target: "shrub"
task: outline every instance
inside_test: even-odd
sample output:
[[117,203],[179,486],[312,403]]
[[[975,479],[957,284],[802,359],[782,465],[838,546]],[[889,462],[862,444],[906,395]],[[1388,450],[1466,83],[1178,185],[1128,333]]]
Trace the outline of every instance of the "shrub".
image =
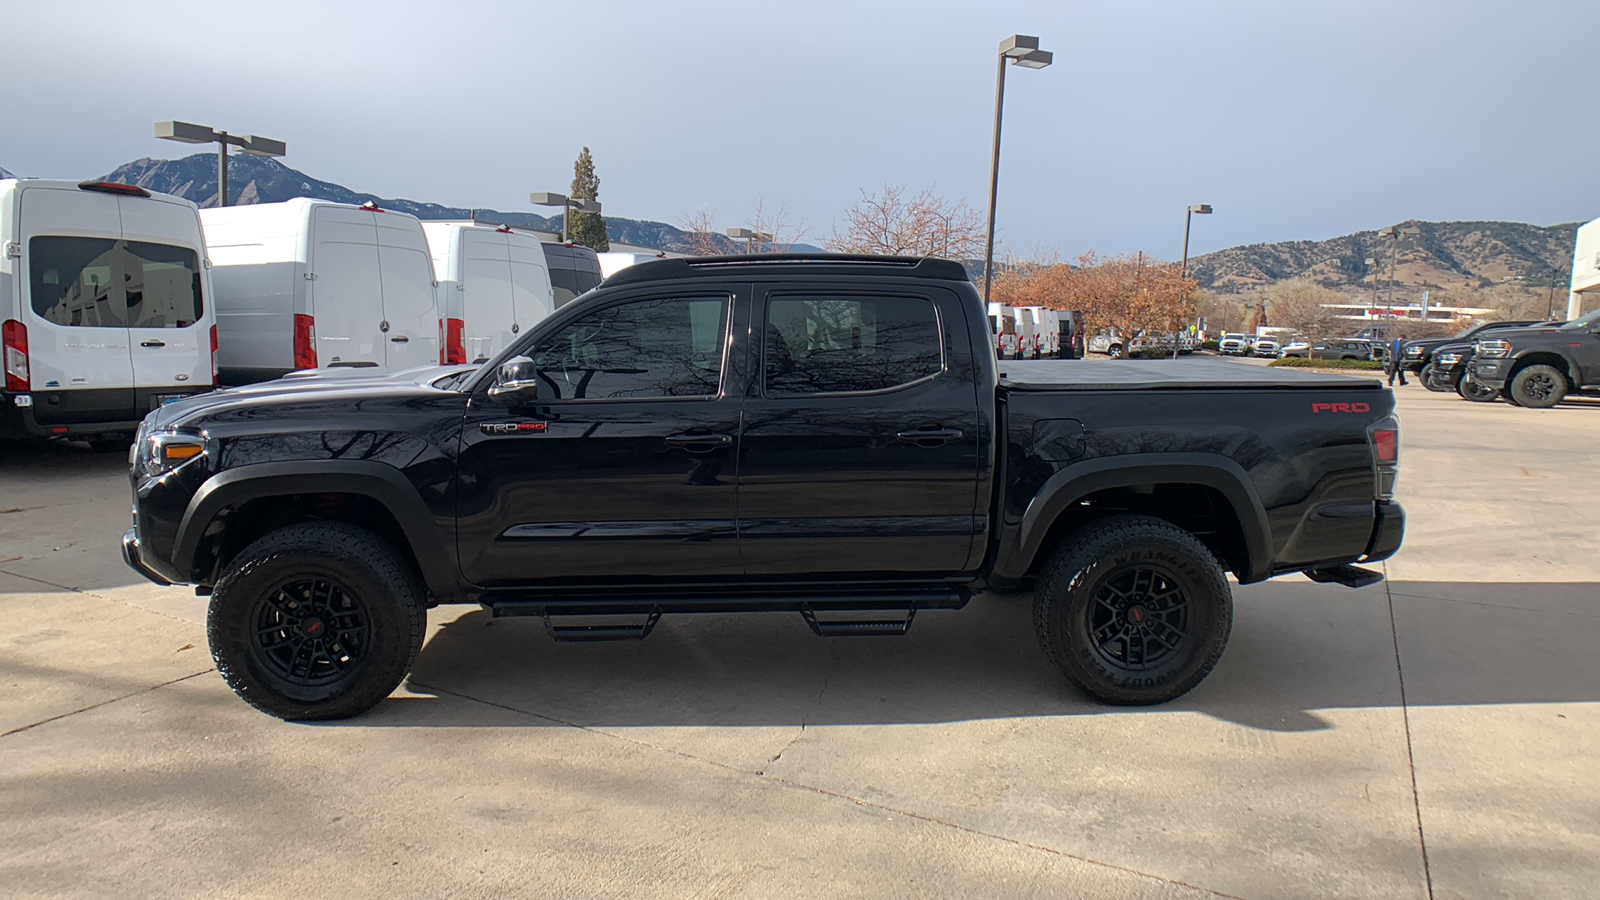
[[1145,359],[1165,359],[1171,357],[1172,353],[1171,348],[1151,347],[1140,348],[1136,358]]
[[1202,342],[1201,349],[1211,351],[1219,351],[1220,347],[1220,340],[1207,340]]
[[1288,357],[1271,361],[1269,366],[1277,366],[1301,368],[1374,370],[1383,370],[1383,365],[1381,361],[1365,360],[1355,360],[1311,359],[1296,357]]

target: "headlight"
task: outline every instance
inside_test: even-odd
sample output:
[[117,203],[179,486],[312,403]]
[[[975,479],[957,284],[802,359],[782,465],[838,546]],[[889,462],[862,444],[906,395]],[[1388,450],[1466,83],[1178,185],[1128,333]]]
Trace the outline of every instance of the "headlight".
[[1479,358],[1488,359],[1495,359],[1504,358],[1509,355],[1511,348],[1509,342],[1502,340],[1489,340],[1476,343],[1476,354]]
[[147,478],[159,476],[205,454],[206,440],[198,435],[166,432],[148,436],[135,450],[135,464]]
[[1462,360],[1462,355],[1458,353],[1446,353],[1438,356],[1439,364],[1443,366],[1452,366],[1457,364]]

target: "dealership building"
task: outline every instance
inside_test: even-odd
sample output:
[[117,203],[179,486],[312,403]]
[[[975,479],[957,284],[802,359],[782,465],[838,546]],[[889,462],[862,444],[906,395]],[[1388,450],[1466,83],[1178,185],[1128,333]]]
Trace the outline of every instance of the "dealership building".
[[1579,227],[1576,238],[1567,317],[1569,320],[1600,307],[1600,218]]

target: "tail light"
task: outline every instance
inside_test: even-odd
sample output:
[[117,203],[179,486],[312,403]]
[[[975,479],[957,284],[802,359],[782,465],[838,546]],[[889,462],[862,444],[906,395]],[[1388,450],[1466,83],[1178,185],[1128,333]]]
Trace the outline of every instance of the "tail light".
[[1385,500],[1392,498],[1398,473],[1399,431],[1399,423],[1395,417],[1389,416],[1374,423],[1367,428],[1369,443],[1373,453],[1376,482],[1376,497]]
[[219,374],[217,354],[218,352],[218,338],[217,327],[214,323],[209,329],[210,345],[211,377],[211,382],[214,387],[219,384]]
[[441,320],[441,363],[447,365],[462,364],[466,362],[463,333],[464,329],[464,323],[462,319],[448,318]]
[[9,319],[0,328],[0,340],[3,344],[5,389],[9,391],[30,391],[29,352],[26,326],[19,321]]
[[293,365],[295,369],[315,369],[318,365],[315,338],[314,318],[309,315],[295,314],[293,318]]

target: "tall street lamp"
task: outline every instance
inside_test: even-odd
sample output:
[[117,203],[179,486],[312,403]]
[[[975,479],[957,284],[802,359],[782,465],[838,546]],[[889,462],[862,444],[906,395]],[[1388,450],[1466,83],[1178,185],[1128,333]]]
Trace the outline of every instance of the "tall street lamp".
[[770,243],[774,242],[774,237],[770,234],[746,228],[730,228],[726,230],[727,237],[745,241],[745,250],[747,254],[752,253],[754,244],[765,242]]
[[1213,208],[1208,204],[1196,204],[1188,206],[1186,212],[1185,229],[1182,254],[1181,277],[1187,278],[1187,262],[1191,220],[1194,213],[1203,215],[1212,214]]
[[268,157],[281,157],[286,155],[286,143],[254,135],[232,135],[224,131],[216,131],[209,127],[178,121],[155,122],[155,138],[193,144],[218,143],[218,207],[229,206],[228,189],[228,149],[230,145],[239,147],[241,152],[248,155]]
[[602,210],[602,204],[597,200],[587,200],[569,197],[563,194],[547,192],[530,193],[530,200],[534,205],[563,207],[563,226],[562,239],[564,244],[570,242],[570,221],[572,212],[582,212],[599,214]]
[[1053,53],[1038,49],[1038,38],[1033,36],[1013,35],[1000,43],[999,48],[993,141],[984,270],[984,303],[989,303],[992,280],[993,254],[1004,88],[1007,63],[1027,68],[1039,69],[1049,66],[1053,60]]
[[1389,329],[1393,321],[1395,278],[1395,274],[1398,252],[1398,245],[1402,237],[1411,236],[1421,233],[1419,229],[1414,227],[1389,226],[1379,231],[1378,236],[1393,239],[1389,277],[1386,321],[1385,328],[1385,339],[1389,339]]

